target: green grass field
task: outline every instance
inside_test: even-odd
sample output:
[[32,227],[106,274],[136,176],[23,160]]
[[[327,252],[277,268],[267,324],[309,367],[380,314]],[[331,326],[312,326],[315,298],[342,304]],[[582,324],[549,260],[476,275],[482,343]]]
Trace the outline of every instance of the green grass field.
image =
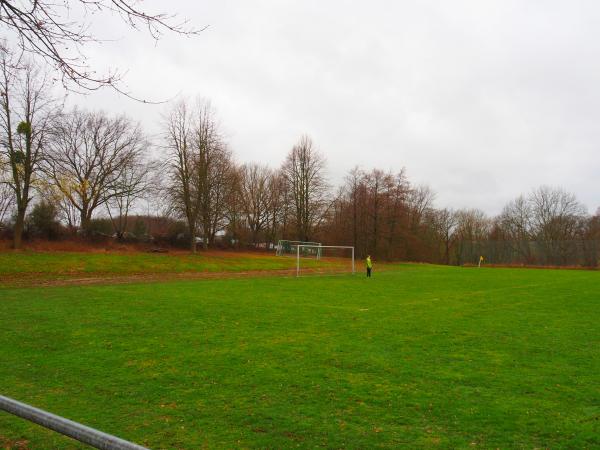
[[124,275],[140,273],[156,273],[198,271],[215,272],[253,270],[275,270],[293,267],[295,262],[294,258],[286,258],[259,255],[254,257],[223,253],[218,256],[213,255],[205,256],[202,252],[196,255],[186,254],[159,254],[147,253],[117,254],[113,253],[53,252],[5,252],[0,254],[0,275],[22,274],[30,274],[54,276],[77,274],[115,274]]
[[[361,275],[256,278],[77,287],[0,288],[0,393],[156,449],[244,448],[371,448],[375,447],[438,448],[599,448],[600,440],[600,273],[584,271],[455,268],[420,265],[399,265],[368,280]],[[30,448],[79,448],[73,441],[0,412],[0,447],[25,439]]]

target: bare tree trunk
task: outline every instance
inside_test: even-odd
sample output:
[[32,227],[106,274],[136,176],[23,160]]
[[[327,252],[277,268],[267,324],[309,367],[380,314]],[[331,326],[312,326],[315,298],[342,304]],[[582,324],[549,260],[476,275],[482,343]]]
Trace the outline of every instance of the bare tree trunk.
[[83,210],[80,215],[80,228],[84,236],[89,236],[90,229],[91,225],[91,219],[88,214],[87,211]]
[[25,209],[19,208],[17,214],[14,228],[13,247],[15,249],[20,249],[22,245],[22,236],[24,228]]

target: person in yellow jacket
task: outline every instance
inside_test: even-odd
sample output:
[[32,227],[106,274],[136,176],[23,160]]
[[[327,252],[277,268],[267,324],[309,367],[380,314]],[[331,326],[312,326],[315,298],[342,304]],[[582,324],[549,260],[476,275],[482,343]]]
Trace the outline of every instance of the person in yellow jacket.
[[371,277],[372,267],[372,261],[370,255],[368,255],[366,259],[366,265],[367,273],[367,277]]

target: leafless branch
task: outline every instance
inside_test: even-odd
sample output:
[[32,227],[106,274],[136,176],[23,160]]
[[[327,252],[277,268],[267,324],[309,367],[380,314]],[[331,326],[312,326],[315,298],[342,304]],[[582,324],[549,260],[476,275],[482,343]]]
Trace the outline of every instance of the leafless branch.
[[137,30],[145,28],[152,38],[158,41],[165,31],[187,36],[195,36],[206,28],[197,29],[189,27],[187,21],[177,21],[175,15],[162,13],[155,14],[145,11],[137,6],[139,2],[135,0],[64,0],[60,1],[50,0],[0,0],[0,25],[16,34],[18,45],[23,52],[34,54],[42,58],[59,72],[61,81],[66,88],[85,92],[97,90],[107,86],[132,99],[150,103],[161,103],[154,101],[147,101],[138,98],[130,92],[125,91],[121,85],[122,73],[115,71],[109,71],[103,75],[99,75],[90,68],[83,46],[91,42],[100,42],[100,38],[90,33],[90,22],[78,22],[67,19],[76,6],[84,18],[99,13],[117,13],[130,28]]

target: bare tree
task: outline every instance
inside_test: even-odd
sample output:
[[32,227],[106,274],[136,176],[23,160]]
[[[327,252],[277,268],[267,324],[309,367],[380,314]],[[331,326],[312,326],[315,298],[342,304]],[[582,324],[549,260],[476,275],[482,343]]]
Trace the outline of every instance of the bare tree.
[[327,197],[330,189],[324,177],[325,159],[315,150],[311,139],[307,136],[303,136],[290,152],[283,166],[283,172],[290,191],[295,214],[294,214],[297,236],[299,240],[306,241],[310,239],[316,225],[322,218],[327,206]]
[[553,188],[546,186],[542,186],[531,193],[529,200],[532,216],[532,230],[540,247],[544,248],[544,259],[554,264],[566,264],[574,249],[574,241],[584,234],[586,213],[586,208],[578,202],[575,196],[561,188]]
[[500,221],[503,231],[508,238],[513,241],[526,241],[531,239],[532,229],[532,213],[530,203],[522,195],[507,204],[500,215]]
[[378,257],[392,259],[396,251],[395,242],[399,237],[400,223],[405,222],[404,217],[407,209],[406,197],[409,187],[403,170],[396,174],[376,169],[363,174],[362,181],[366,197],[361,208],[366,211],[368,225],[365,231],[369,238],[367,252]]
[[231,184],[226,201],[227,205],[226,211],[227,217],[226,219],[227,223],[226,227],[227,235],[230,240],[229,244],[236,246],[242,241],[246,242],[247,230],[245,223],[244,203],[241,195],[242,173],[242,167],[236,167],[232,169],[233,174],[231,180]]
[[228,214],[228,202],[235,185],[236,174],[231,152],[224,145],[212,148],[201,156],[201,168],[199,172],[206,179],[199,184],[206,186],[201,192],[201,200],[200,221],[204,249],[214,244],[217,235],[226,229]]
[[270,217],[270,203],[273,199],[270,182],[272,181],[272,170],[267,166],[256,164],[244,164],[241,169],[241,176],[240,191],[246,223],[250,230],[252,244],[257,244],[259,235],[268,225]]
[[100,39],[89,32],[90,24],[70,18],[79,16],[83,18],[97,17],[102,14],[120,16],[129,27],[136,30],[145,28],[154,39],[159,39],[163,32],[167,31],[185,35],[196,35],[202,30],[188,28],[185,22],[177,22],[175,16],[162,13],[154,14],[146,12],[139,8],[136,0],[65,0],[61,1],[45,0],[0,0],[0,26],[14,34],[19,46],[24,52],[32,53],[41,57],[59,72],[65,85],[73,84],[78,87],[88,90],[94,90],[104,86],[110,86],[121,92],[118,84],[120,73],[109,73],[103,76],[97,74],[89,67],[83,47],[90,42],[98,42]]
[[595,215],[588,218],[586,228],[586,235],[587,239],[594,240],[600,240],[600,208],[596,211]]
[[165,145],[167,153],[167,162],[169,169],[169,177],[167,189],[172,207],[172,213],[176,216],[185,219],[190,239],[190,250],[196,253],[196,233],[199,210],[199,203],[196,185],[193,181],[196,176],[197,167],[195,149],[192,142],[193,124],[192,114],[188,105],[184,102],[179,102],[170,112],[165,121]]
[[441,210],[433,210],[432,217],[433,225],[436,232],[442,245],[443,253],[443,259],[445,264],[450,264],[451,260],[450,261],[451,250],[456,238],[456,230],[458,223],[456,214],[453,210],[447,209],[443,209]]
[[[478,209],[462,209],[455,212],[457,225],[456,226],[456,261],[460,265],[464,256],[472,254],[474,249],[480,243],[488,240],[491,230],[491,221],[484,212]],[[467,250],[471,250],[469,253]]]
[[407,243],[406,234],[407,195],[410,187],[403,170],[395,174],[376,169],[366,172],[358,167],[354,167],[347,175],[344,184],[333,202],[328,215],[325,234],[336,241],[352,242],[358,254],[365,256],[369,253],[378,257],[390,259],[406,254]]
[[120,184],[128,169],[142,157],[145,143],[140,127],[124,116],[111,118],[100,112],[86,112],[75,109],[71,113],[63,115],[54,130],[52,144],[44,165],[45,171],[54,184],[79,213],[81,230],[86,234],[89,230],[89,225],[94,211],[114,198],[123,194],[124,185]]
[[26,212],[32,198],[35,179],[39,171],[52,121],[57,111],[57,100],[51,95],[52,84],[47,75],[29,62],[17,61],[11,54],[4,50],[0,50],[0,157],[8,168],[8,177],[2,181],[10,186],[13,192],[16,215],[13,244],[15,248],[20,248]]
[[360,189],[363,185],[364,173],[359,167],[354,167],[346,177],[346,184],[344,188],[349,198],[351,210],[352,238],[353,245],[358,251],[358,232],[359,202]]
[[487,239],[489,235],[491,223],[485,212],[478,209],[464,209],[456,211],[457,228],[456,232],[459,239],[467,241],[482,241]]
[[371,238],[368,246],[367,253],[371,253],[377,256],[380,233],[380,221],[382,213],[382,207],[385,202],[384,198],[385,186],[388,182],[387,178],[389,175],[378,169],[374,169],[369,173],[365,175],[365,182],[368,192],[368,197],[370,201],[365,205],[367,209],[369,218],[370,226],[369,234]]
[[267,237],[268,241],[273,243],[277,240],[277,236],[282,239],[287,238],[289,220],[291,207],[290,194],[284,175],[281,170],[273,171],[269,177],[268,186],[269,197],[268,204],[268,214]]
[[389,259],[393,259],[395,247],[398,240],[398,233],[402,219],[408,213],[407,196],[410,191],[410,186],[403,169],[393,176],[389,175],[386,179],[386,202],[388,205],[385,216],[387,229],[386,228],[387,237],[386,252]]
[[409,228],[414,231],[416,231],[426,213],[433,207],[433,203],[435,199],[435,193],[428,185],[420,185],[408,190],[407,194],[408,212],[408,218]]
[[199,204],[199,222],[200,230],[203,236],[203,245],[205,249],[214,243],[216,234],[224,230],[227,223],[227,209],[231,191],[235,186],[236,172],[231,153],[225,144],[216,122],[214,109],[208,101],[199,100],[195,112],[196,118],[192,136],[192,140],[195,150],[195,161],[196,167],[195,176],[192,181],[198,196]]
[[574,195],[567,192],[560,188],[554,188],[543,186],[534,190],[527,198],[520,196],[506,205],[500,216],[500,220],[503,231],[510,241],[521,241],[538,240],[542,241],[563,240],[573,238],[576,224],[578,219],[586,215],[585,207],[579,203]]
[[572,241],[585,234],[586,208],[578,202],[575,196],[561,189],[543,186],[532,191],[528,197],[520,196],[506,205],[498,219],[502,236],[527,264],[534,262],[561,264],[565,262],[569,253],[573,252],[574,245]]
[[202,235],[202,241],[205,248],[213,243],[216,235],[226,227],[228,214],[228,202],[231,197],[231,192],[235,187],[236,172],[230,152],[225,145],[215,120],[215,113],[208,101],[198,100],[193,110],[183,101],[175,107],[167,119],[165,139],[170,173],[168,188],[173,204],[173,212],[186,220],[190,237],[190,251],[196,252],[196,236],[199,231]]
[[532,213],[529,201],[524,196],[520,196],[507,204],[503,209],[498,219],[498,221],[503,238],[507,241],[513,250],[526,262],[531,261],[531,248],[529,242],[533,239],[532,222]]
[[561,188],[553,188],[546,186],[542,186],[531,193],[529,200],[531,211],[532,228],[537,238],[542,241],[556,241],[574,239],[581,218],[586,215],[586,210],[584,206],[578,202],[575,196]]
[[141,158],[133,158],[125,163],[125,165],[118,177],[105,191],[105,205],[113,226],[115,232],[118,239],[123,239],[128,229],[128,222],[129,214],[136,201],[144,197],[147,197],[153,193],[157,184],[156,177],[156,172],[159,166],[157,162],[153,161],[146,161]]

